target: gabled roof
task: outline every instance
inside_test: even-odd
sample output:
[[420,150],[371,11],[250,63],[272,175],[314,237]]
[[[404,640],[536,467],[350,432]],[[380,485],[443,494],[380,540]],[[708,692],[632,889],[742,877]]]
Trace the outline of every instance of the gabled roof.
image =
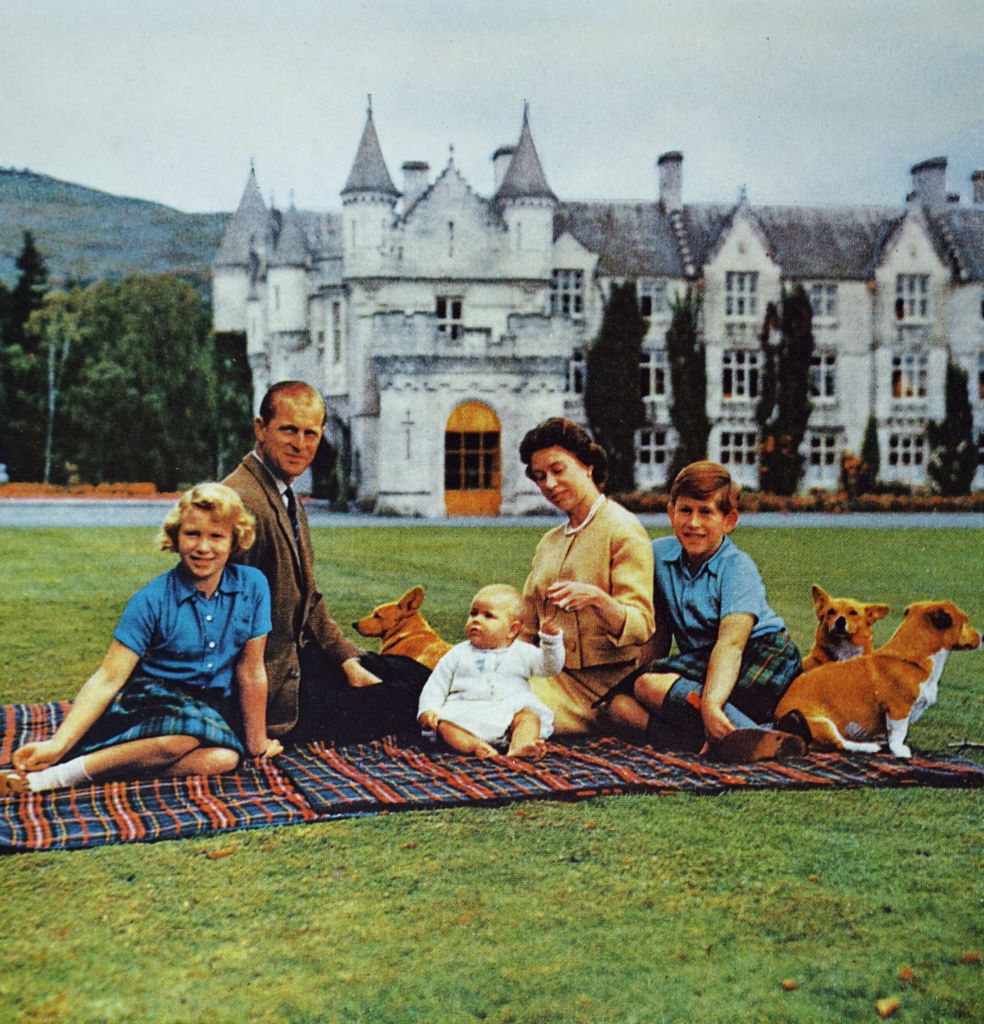
[[214,261],[215,267],[249,267],[251,250],[262,246],[270,224],[270,215],[259,189],[254,168],[251,167],[249,177],[240,204],[230,220]]
[[588,250],[598,255],[598,272],[616,277],[655,276],[685,277],[685,269],[670,219],[657,203],[571,202],[561,204],[554,216],[554,239],[567,232]]
[[527,107],[524,111],[524,117],[520,138],[502,181],[494,197],[495,201],[524,198],[543,198],[557,203],[557,198],[548,185],[530,131]]
[[298,212],[292,204],[285,214],[282,227],[274,250],[269,261],[270,267],[281,266],[309,267],[311,260],[311,250]]
[[400,194],[394,185],[387,169],[373,121],[372,110],[370,105],[366,122],[353,165],[346,183],[341,192],[343,196],[357,192],[373,192],[397,198]]

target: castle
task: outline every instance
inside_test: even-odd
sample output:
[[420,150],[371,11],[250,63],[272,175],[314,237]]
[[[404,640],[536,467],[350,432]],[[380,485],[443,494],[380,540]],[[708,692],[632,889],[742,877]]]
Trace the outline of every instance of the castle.
[[613,281],[634,280],[648,328],[638,380],[650,418],[636,439],[637,486],[662,485],[674,444],[665,340],[673,297],[695,287],[701,295],[700,327],[706,352],[709,457],[727,465],[743,486],[756,486],[758,437],[755,414],[761,368],[759,335],[767,303],[779,300],[783,288],[800,282],[812,299],[815,346],[803,489],[836,487],[843,450],[859,452],[868,419],[877,422],[882,479],[919,486],[926,482],[926,422],[944,418],[944,377],[949,358],[968,371],[979,455],[984,464],[984,170],[973,173],[970,204],[947,192],[945,157],[930,159],[912,167],[912,192],[900,206],[753,206],[744,193],[732,204],[684,202],[682,153],[666,152],[657,160],[657,195],[651,202],[590,202],[559,199],[549,187],[525,111],[518,143],[495,151],[491,197],[478,194],[450,159],[433,181],[426,162],[403,163],[402,191],[393,185],[370,109],[348,178],[341,191],[341,213],[268,209],[252,170],[213,264],[215,330],[244,333],[257,401],[269,384],[283,378],[303,378],[321,391],[330,410],[325,439],[340,455],[359,505],[383,513],[429,516],[520,513],[544,508],[516,453],[524,432],[548,416],[563,415],[584,422],[585,354],[599,328],[605,297]]

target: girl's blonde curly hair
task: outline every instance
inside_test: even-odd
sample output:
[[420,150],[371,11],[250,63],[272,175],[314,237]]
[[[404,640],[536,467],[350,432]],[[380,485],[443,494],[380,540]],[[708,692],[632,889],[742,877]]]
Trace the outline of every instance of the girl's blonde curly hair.
[[233,556],[252,547],[255,537],[255,518],[245,507],[238,493],[224,484],[210,482],[197,485],[183,493],[178,501],[165,518],[158,539],[161,550],[177,551],[177,540],[181,522],[186,512],[193,507],[209,513],[232,528],[233,538]]

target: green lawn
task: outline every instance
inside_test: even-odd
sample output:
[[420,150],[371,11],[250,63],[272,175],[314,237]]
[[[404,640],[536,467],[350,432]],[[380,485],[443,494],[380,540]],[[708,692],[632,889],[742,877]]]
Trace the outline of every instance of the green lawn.
[[[700,1022],[704,1024],[877,1021],[876,999],[897,995],[902,1023],[981,1020],[982,967],[963,958],[982,948],[984,794],[925,790],[730,794],[719,797],[618,797],[573,804],[536,802],[499,808],[406,813],[157,844],[11,856],[2,859],[4,940],[0,987],[0,1022],[133,1022],[139,1024],[237,1022],[591,1022]],[[0,702],[71,697],[102,655],[122,604],[131,592],[174,560],[152,550],[153,531],[134,529],[0,530]],[[984,624],[982,530],[740,529],[735,539],[757,559],[775,605],[805,650],[814,631],[809,586],[893,605],[876,636],[887,639],[910,600],[947,596]],[[521,584],[540,530],[524,528],[416,528],[316,529],[319,578],[337,620],[345,625],[418,582],[428,590],[423,612],[447,639],[459,640],[468,600],[479,585],[497,580]],[[916,750],[941,749],[954,739],[984,740],[984,690],[980,685],[981,653],[955,654],[948,663],[939,701],[910,732]]]

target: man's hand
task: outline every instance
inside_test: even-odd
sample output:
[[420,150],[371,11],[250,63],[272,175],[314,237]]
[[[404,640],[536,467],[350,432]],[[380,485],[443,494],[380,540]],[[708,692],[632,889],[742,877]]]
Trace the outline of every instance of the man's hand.
[[379,684],[382,680],[366,669],[357,658],[350,658],[342,663],[341,667],[346,676],[349,685],[355,687],[364,687]]

